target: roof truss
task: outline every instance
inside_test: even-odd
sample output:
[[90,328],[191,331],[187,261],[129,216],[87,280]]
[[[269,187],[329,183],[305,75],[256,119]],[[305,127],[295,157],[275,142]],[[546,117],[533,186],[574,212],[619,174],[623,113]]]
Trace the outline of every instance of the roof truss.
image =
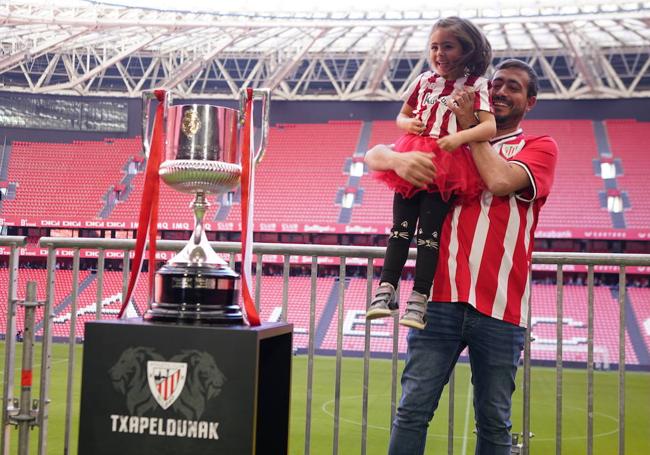
[[[142,90],[161,87],[173,90],[186,97],[233,98],[243,87],[270,87],[276,99],[398,100],[413,77],[428,67],[424,47],[432,19],[423,17],[391,19],[384,17],[275,17],[166,12],[100,5],[48,6],[6,1],[0,8],[0,82],[3,90],[16,92],[137,97]],[[532,64],[540,74],[540,98],[553,99],[650,97],[650,11],[640,8],[525,17],[474,18],[493,44],[495,61],[510,57],[522,58]]]

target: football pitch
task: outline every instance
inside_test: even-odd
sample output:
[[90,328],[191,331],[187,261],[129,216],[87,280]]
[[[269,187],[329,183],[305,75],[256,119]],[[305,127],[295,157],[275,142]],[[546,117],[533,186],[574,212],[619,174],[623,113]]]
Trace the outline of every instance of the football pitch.
[[[317,356],[314,360],[313,387],[310,434],[310,455],[332,454],[334,445],[335,373],[336,361],[334,357]],[[338,454],[361,454],[363,375],[363,359],[344,358],[342,364],[340,410],[338,434]],[[555,453],[556,403],[555,368],[533,367],[531,397],[531,455],[550,455]],[[562,453],[572,455],[587,454],[587,371],[582,369],[563,369]],[[366,454],[373,455],[386,453],[390,428],[391,396],[391,361],[373,358],[370,365]],[[649,413],[650,409],[650,372],[627,372],[626,377],[625,455],[647,455],[650,451]],[[618,453],[618,372],[595,371],[594,376],[594,455],[614,455]],[[68,345],[54,344],[52,351],[51,405],[49,411],[48,454],[64,454],[66,379],[68,365]],[[475,442],[471,386],[468,364],[459,364],[456,371],[454,414],[454,454],[473,455]],[[293,356],[290,455],[305,454],[305,437],[307,405],[307,356]],[[448,396],[446,391],[430,427],[426,454],[447,454]],[[69,454],[76,454],[82,347],[77,345],[74,385],[72,438]],[[514,433],[522,430],[522,375],[520,370],[512,419]],[[37,434],[36,430],[32,433],[31,452],[36,454]],[[16,453],[17,432],[12,430],[12,453]],[[41,362],[38,349],[34,373],[35,382]],[[20,366],[22,345],[18,344],[16,365]],[[14,384],[19,384],[20,372],[16,371]],[[18,397],[19,390],[17,386],[13,396]],[[39,393],[35,384],[34,397]],[[4,341],[1,346],[4,360]]]

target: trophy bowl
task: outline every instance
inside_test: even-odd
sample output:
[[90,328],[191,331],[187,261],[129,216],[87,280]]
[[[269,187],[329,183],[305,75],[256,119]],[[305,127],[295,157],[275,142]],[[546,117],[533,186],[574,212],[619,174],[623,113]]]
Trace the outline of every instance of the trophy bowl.
[[[204,229],[203,218],[209,206],[206,196],[232,191],[239,185],[242,174],[240,132],[243,124],[245,92],[240,99],[240,110],[219,106],[200,104],[184,104],[167,106],[165,122],[166,138],[164,159],[159,169],[159,176],[164,183],[177,191],[194,194],[194,199],[190,205],[194,213],[195,225],[192,235],[185,247],[156,272],[153,299],[144,319],[166,321],[226,324],[243,324],[244,320],[239,303],[239,276],[210,246]],[[252,96],[262,95],[262,123],[260,144],[254,158],[255,163],[261,161],[268,137],[268,106],[269,90],[255,89]]]

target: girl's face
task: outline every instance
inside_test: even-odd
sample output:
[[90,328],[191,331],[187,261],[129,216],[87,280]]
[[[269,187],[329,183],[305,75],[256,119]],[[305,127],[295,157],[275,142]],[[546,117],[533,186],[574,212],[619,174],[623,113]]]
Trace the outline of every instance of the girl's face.
[[439,27],[432,32],[430,40],[429,56],[435,72],[446,79],[456,79],[464,76],[464,68],[461,62],[463,55],[463,51],[461,43],[451,31],[447,28]]

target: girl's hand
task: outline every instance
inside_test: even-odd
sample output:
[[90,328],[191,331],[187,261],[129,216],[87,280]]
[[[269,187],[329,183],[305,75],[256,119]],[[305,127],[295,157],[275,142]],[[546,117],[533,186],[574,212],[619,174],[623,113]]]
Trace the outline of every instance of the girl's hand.
[[437,140],[438,146],[443,150],[450,152],[458,148],[464,144],[462,137],[459,133],[455,133],[446,136]]
[[406,118],[401,116],[398,120],[397,125],[400,128],[409,133],[418,135],[422,133],[425,129],[425,124],[419,119],[414,117]]
[[458,125],[465,130],[469,126],[477,123],[477,121],[474,110],[474,100],[476,95],[475,92],[465,88],[453,92],[451,102],[446,106],[455,114]]

